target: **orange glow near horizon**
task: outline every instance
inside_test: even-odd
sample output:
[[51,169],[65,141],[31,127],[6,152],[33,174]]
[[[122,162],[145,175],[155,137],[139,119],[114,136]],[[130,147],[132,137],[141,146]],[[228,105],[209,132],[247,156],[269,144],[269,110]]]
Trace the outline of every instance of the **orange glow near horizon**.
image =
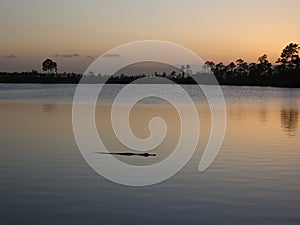
[[[63,2],[56,0],[51,2],[30,0],[25,2],[17,2],[5,0],[1,2],[0,13],[1,38],[0,43],[0,69],[4,71],[40,69],[41,60],[51,57],[58,62],[60,71],[71,71],[80,72],[84,71],[93,58],[98,57],[106,51],[121,44],[139,40],[151,39],[171,41],[184,46],[192,50],[205,60],[227,63],[242,58],[249,62],[255,62],[259,56],[266,53],[269,57],[269,61],[273,62],[277,59],[281,51],[288,43],[293,42],[299,43],[300,32],[298,28],[300,2],[296,0],[278,1],[280,0],[252,1],[240,1],[236,0],[220,1],[216,0],[208,1],[203,0],[173,1],[169,0],[163,1],[153,1],[149,2],[144,0],[127,2],[105,1],[93,1],[87,2],[81,1]],[[79,57],[53,57],[57,55],[65,55],[67,54],[79,54]],[[7,60],[2,56],[15,55],[15,60]]]

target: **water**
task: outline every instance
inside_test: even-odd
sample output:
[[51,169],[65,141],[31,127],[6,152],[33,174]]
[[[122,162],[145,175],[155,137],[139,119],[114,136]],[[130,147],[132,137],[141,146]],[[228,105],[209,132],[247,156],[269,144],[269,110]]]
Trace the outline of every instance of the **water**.
[[[197,150],[187,165],[177,174],[163,183],[146,187],[125,187],[111,182],[101,177],[90,168],[83,159],[78,149],[73,135],[71,119],[71,104],[76,85],[0,84],[0,140],[1,144],[0,157],[0,212],[1,224],[223,224],[300,224],[300,169],[299,130],[300,90],[292,89],[249,87],[222,87],[227,105],[227,128],[225,138],[220,153],[209,169],[201,173],[197,169],[209,132],[210,112],[196,86],[184,86],[197,104],[202,132]],[[159,157],[149,159],[117,157],[121,160],[138,165],[151,163],[162,159],[168,155],[176,143],[179,134],[177,113],[167,103],[155,98],[148,98],[132,110],[132,129],[140,138],[147,137],[150,132],[146,129],[149,119],[155,115],[162,116],[170,128],[166,140],[155,150]],[[103,134],[103,140],[111,149],[124,149],[114,136],[109,122],[110,102],[123,85],[109,85],[99,100],[96,112],[96,116],[99,132]],[[141,90],[146,86],[140,85]]]

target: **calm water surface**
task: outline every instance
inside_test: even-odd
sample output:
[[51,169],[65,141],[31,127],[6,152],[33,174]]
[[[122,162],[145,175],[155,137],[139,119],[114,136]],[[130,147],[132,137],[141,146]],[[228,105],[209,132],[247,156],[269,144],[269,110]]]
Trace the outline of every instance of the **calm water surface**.
[[[193,157],[181,171],[169,180],[156,185],[145,187],[127,187],[118,185],[99,176],[84,161],[76,145],[72,130],[71,115],[71,105],[76,85],[0,84],[0,216],[1,224],[160,224],[300,224],[300,130],[299,126],[300,90],[292,89],[248,87],[222,87],[227,104],[227,132],[220,153],[212,165],[204,172],[198,172],[198,165],[209,134],[210,111],[196,86],[184,86],[197,104],[201,127],[200,141]],[[169,129],[167,136],[161,146],[153,151],[158,154],[156,158],[117,158],[130,163],[140,165],[152,163],[167,157],[177,142],[179,134],[178,116],[172,107],[161,100],[148,98],[143,101],[133,109],[131,117],[132,130],[141,138],[149,136],[147,125],[152,116],[164,117]],[[119,151],[125,149],[117,140],[113,133],[109,120],[111,104],[115,95],[124,86],[120,85],[108,85],[103,93],[96,110],[97,128],[108,148]],[[149,87],[138,85],[141,90]]]

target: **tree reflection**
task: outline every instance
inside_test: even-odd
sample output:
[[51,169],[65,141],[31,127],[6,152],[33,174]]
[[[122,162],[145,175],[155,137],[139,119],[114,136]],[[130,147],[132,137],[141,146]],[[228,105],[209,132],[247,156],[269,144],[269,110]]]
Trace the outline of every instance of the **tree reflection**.
[[267,111],[265,107],[261,106],[259,110],[258,111],[258,116],[260,121],[261,121],[264,126],[267,120]]
[[282,108],[280,116],[281,116],[281,126],[286,133],[290,136],[294,136],[297,130],[298,126],[298,108]]
[[54,104],[50,103],[46,103],[42,105],[42,108],[43,112],[47,113],[51,113],[57,110],[57,106]]

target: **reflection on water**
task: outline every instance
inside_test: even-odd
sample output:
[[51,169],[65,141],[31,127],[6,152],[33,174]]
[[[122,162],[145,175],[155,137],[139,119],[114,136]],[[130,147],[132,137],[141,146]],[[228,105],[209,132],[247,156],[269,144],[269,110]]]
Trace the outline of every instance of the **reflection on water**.
[[44,103],[43,105],[42,103],[42,108],[43,112],[47,113],[51,113],[55,111],[57,111],[57,105],[52,103]]
[[[220,152],[217,158],[208,170],[202,173],[198,173],[198,165],[209,134],[210,110],[202,104],[197,105],[201,126],[201,131],[199,144],[190,162],[177,174],[169,180],[157,185],[140,188],[124,187],[113,183],[99,176],[86,164],[77,148],[73,135],[71,119],[71,104],[46,100],[28,103],[13,101],[0,102],[0,208],[1,224],[161,224],[296,224],[300,224],[300,153],[298,92],[287,89],[254,89],[253,95],[256,100],[251,103],[248,92],[253,89],[240,87],[226,90],[225,96],[227,101],[228,119],[226,135]],[[165,141],[155,151],[156,157],[135,157],[115,156],[120,160],[137,165],[149,164],[165,158],[175,146],[179,133],[179,120],[175,110],[167,105],[137,105],[132,111],[130,124],[137,137],[145,138],[149,135],[148,122],[154,116],[163,116],[169,129]],[[111,105],[97,105],[96,112],[97,128],[106,145],[113,151],[118,152],[128,151],[116,139],[111,128],[109,114]],[[95,154],[95,157],[105,157],[105,155]],[[272,93],[264,97],[266,90]],[[285,101],[277,96],[285,96]],[[34,93],[31,86],[30,96]]]
[[281,119],[281,125],[283,129],[287,134],[287,135],[294,136],[296,133],[298,126],[298,108],[291,108],[285,109],[283,108],[280,113]]
[[227,105],[228,117],[237,120],[245,120],[249,121],[249,116],[257,119],[256,122],[261,122],[256,126],[264,125],[268,126],[268,123],[274,122],[276,124],[280,124],[281,126],[282,133],[291,136],[295,136],[298,132],[298,127],[299,119],[298,121],[299,113],[299,109],[295,107],[288,106],[287,108],[281,107],[274,108],[274,106],[267,108],[269,107],[262,106],[257,108],[252,106],[231,105]]
[[261,106],[259,110],[258,111],[260,121],[264,124],[267,122],[267,118],[268,114],[267,116],[267,111],[265,106]]

